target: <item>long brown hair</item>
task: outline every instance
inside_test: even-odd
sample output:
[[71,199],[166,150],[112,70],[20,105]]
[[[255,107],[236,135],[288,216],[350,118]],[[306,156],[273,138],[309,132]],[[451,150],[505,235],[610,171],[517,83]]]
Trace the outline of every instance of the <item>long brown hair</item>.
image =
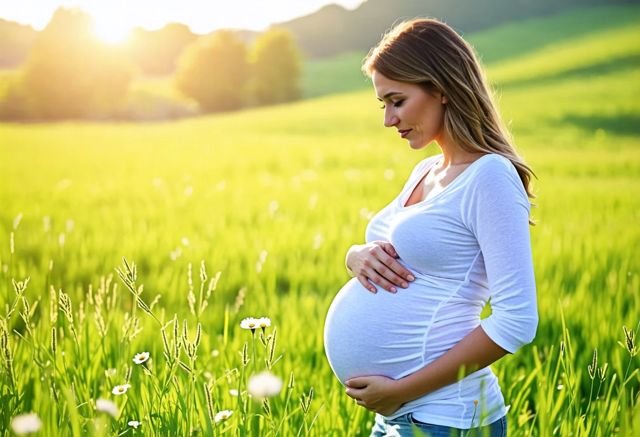
[[428,92],[438,91],[448,98],[444,115],[444,127],[446,134],[467,152],[496,153],[510,160],[516,169],[529,198],[535,198],[530,188],[531,177],[536,175],[517,153],[512,144],[511,136],[501,119],[483,71],[470,45],[449,26],[435,19],[416,19],[399,24],[386,34],[376,47],[371,50],[365,59],[362,68],[364,73],[370,76],[375,70],[391,80],[421,85]]

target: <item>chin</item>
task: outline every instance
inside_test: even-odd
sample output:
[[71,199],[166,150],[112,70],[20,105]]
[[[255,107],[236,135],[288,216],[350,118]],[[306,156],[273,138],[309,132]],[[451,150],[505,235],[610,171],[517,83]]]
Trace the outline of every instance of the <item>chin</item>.
[[420,142],[409,141],[409,145],[412,149],[417,150],[418,150],[422,149],[426,147],[428,143]]

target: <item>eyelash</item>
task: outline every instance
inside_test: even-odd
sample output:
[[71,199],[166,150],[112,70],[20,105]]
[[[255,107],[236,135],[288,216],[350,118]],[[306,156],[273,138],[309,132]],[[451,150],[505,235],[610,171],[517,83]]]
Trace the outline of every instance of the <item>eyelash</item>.
[[[401,107],[404,101],[405,100],[400,100],[393,104],[395,108]],[[386,105],[383,105],[379,108],[381,109],[385,109],[386,107]]]

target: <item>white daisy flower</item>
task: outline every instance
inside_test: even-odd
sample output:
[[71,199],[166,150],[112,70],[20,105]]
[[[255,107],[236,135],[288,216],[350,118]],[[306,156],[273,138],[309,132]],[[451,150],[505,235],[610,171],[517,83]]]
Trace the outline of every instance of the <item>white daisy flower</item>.
[[237,397],[238,395],[238,390],[236,389],[230,389],[229,392],[231,396]]
[[107,413],[113,417],[113,418],[117,418],[119,414],[119,410],[117,406],[113,401],[101,398],[96,400],[96,410],[98,411]]
[[211,351],[211,356],[214,357],[218,357],[220,353],[219,350],[215,349]]
[[42,423],[37,414],[33,413],[19,415],[14,417],[11,422],[11,426],[13,430],[16,434],[21,435],[36,432],[42,427]]
[[250,394],[256,398],[261,399],[274,396],[280,393],[283,383],[279,377],[266,370],[255,375],[251,376],[248,382],[248,390]]
[[132,386],[129,384],[122,384],[124,385],[119,385],[115,386],[112,390],[112,394],[117,395],[121,395],[127,392],[127,390]]
[[141,364],[147,361],[148,360],[150,355],[149,352],[140,352],[142,353],[138,353],[134,356],[133,360],[135,364]]
[[266,328],[271,326],[271,320],[267,317],[262,317],[258,319],[257,318],[257,323],[260,328],[264,331],[265,329]]
[[230,418],[234,411],[230,410],[223,410],[216,413],[216,414],[214,418],[215,423],[223,422]]
[[250,329],[252,333],[256,330],[255,329],[259,327],[259,319],[253,318],[254,317],[250,317],[242,320],[240,324],[241,328],[246,329]]
[[141,422],[140,422],[136,420],[132,420],[128,422],[128,425],[136,429],[141,425]]

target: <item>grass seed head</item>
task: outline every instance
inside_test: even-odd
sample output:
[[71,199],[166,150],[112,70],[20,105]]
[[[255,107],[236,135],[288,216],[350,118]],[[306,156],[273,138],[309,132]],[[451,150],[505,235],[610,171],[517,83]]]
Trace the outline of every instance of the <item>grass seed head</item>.
[[204,391],[207,404],[207,409],[210,421],[214,422],[215,418],[212,398],[211,391],[207,383],[205,383],[204,386]]
[[623,326],[623,330],[625,335],[626,347],[628,351],[632,357],[636,355],[637,351],[635,343],[635,332],[632,330],[627,329],[626,326]]
[[596,375],[598,367],[597,366],[597,349],[594,349],[593,357],[592,358],[592,362],[588,367],[588,371],[590,379],[594,379]]
[[52,353],[55,357],[56,354],[57,348],[57,332],[55,327],[52,327],[51,330],[51,347]]
[[242,361],[242,365],[246,367],[249,362],[250,361],[248,351],[248,344],[249,343],[245,342],[241,353]]

